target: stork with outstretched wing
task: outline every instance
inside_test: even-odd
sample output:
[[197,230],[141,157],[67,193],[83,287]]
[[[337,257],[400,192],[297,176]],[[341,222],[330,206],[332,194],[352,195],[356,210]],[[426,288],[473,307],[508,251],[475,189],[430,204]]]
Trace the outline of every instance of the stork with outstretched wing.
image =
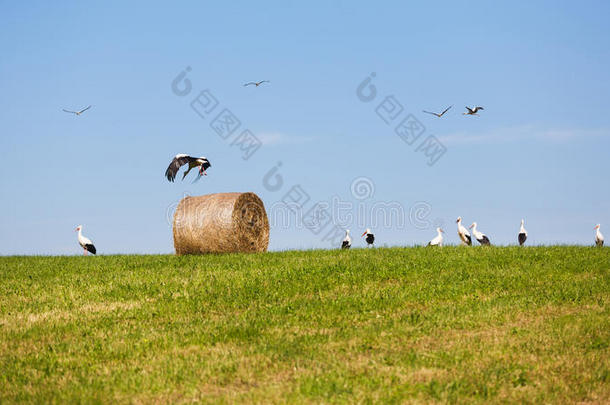
[[205,171],[212,166],[206,157],[192,157],[188,155],[184,154],[179,154],[174,157],[172,161],[169,165],[165,173],[165,177],[171,182],[174,182],[177,174],[181,167],[185,165],[189,165],[187,169],[184,173],[182,179],[183,180],[192,168],[199,167],[199,176],[203,175],[207,175]]
[[63,109],[62,110],[67,113],[71,113],[77,115],[75,116],[79,116],[84,112],[91,108],[91,105],[90,105],[85,108],[79,111],[74,111]]

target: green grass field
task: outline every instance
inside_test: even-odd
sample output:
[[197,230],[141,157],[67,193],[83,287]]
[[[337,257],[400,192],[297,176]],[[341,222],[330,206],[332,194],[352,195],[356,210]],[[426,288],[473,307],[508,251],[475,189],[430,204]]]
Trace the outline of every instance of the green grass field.
[[268,253],[251,255],[56,257],[0,257],[0,403],[81,402],[123,403],[178,402],[417,402],[455,402],[610,403],[610,249],[579,247],[503,247],[481,248],[445,247]]

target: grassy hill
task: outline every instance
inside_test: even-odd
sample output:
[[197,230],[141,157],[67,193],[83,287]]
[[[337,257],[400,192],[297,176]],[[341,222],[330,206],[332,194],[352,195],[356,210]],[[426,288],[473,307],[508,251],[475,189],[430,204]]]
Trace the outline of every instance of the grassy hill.
[[254,255],[55,257],[0,257],[0,402],[189,402],[194,400],[214,402],[480,402],[610,402],[610,249],[579,247],[503,247],[481,248],[444,247],[271,253]]

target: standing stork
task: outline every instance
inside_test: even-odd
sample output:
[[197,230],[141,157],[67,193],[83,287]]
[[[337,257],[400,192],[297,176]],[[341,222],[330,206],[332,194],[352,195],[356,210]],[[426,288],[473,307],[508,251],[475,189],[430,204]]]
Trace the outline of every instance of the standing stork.
[[437,230],[437,236],[433,238],[433,239],[429,241],[428,246],[437,246],[442,247],[443,243],[443,238],[442,233],[444,233],[444,231],[439,227],[435,229]]
[[460,215],[455,222],[459,225],[457,227],[458,235],[463,245],[467,245],[470,246],[472,245],[472,241],[471,236],[469,232],[462,224],[462,219]]
[[345,237],[342,242],[341,249],[350,249],[352,241],[349,232],[350,234],[349,228],[346,232]]
[[470,227],[472,230],[472,232],[475,237],[480,244],[483,245],[489,246],[490,245],[490,241],[488,237],[483,233],[477,230],[477,223],[475,222],[474,221]]
[[375,236],[371,233],[370,229],[367,228],[365,232],[360,236],[364,237],[366,234],[366,239],[367,247],[374,247]]
[[601,232],[600,229],[600,224],[597,224],[594,229],[596,230],[595,242],[597,247],[603,247],[604,241],[604,237]]
[[96,249],[91,240],[86,237],[82,235],[82,225],[80,225],[74,230],[78,232],[78,241],[80,245],[84,250],[84,255],[86,256],[88,251],[89,252],[95,255],[96,253]]
[[522,246],[525,242],[527,238],[527,232],[524,227],[524,219],[521,219],[520,232],[519,230],[518,239],[519,245]]
[[174,157],[172,161],[169,165],[165,173],[166,178],[171,182],[174,182],[176,176],[180,168],[184,165],[188,164],[188,169],[184,173],[182,179],[183,180],[192,168],[199,167],[199,176],[203,175],[207,175],[205,170],[212,166],[206,157],[192,157],[185,154],[179,154]]

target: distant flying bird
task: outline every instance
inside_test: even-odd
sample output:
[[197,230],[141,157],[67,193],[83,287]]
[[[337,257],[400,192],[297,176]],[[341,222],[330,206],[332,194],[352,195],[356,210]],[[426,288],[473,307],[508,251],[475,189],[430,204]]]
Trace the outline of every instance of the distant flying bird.
[[474,236],[481,245],[485,245],[489,246],[490,245],[490,241],[488,237],[484,234],[481,232],[477,230],[477,223],[475,222],[474,221],[470,227]]
[[437,246],[442,247],[443,242],[443,238],[442,233],[444,233],[444,232],[439,226],[437,229],[437,236],[435,237],[430,241],[429,240],[428,246]]
[[365,236],[366,234],[366,239],[367,246],[373,246],[374,248],[374,244],[375,236],[371,233],[370,229],[367,228],[366,231],[360,236]]
[[80,245],[84,250],[84,255],[86,256],[88,251],[95,255],[96,253],[96,249],[91,240],[86,237],[82,235],[82,225],[80,225],[74,230],[79,232],[78,233],[78,241]]
[[255,85],[257,87],[261,85],[263,83],[270,83],[270,81],[266,80],[261,80],[263,81],[255,82],[249,82],[243,85],[245,86],[243,87],[251,85]]
[[62,109],[63,111],[67,113],[71,113],[76,115],[79,116],[84,112],[91,108],[91,105],[89,105],[89,106],[79,111],[72,111],[64,109]]
[[518,236],[518,241],[520,246],[523,246],[527,238],[527,232],[524,227],[524,221],[522,218],[521,222],[520,229]]
[[192,168],[199,167],[199,176],[203,175],[207,175],[205,170],[212,166],[206,157],[192,157],[185,154],[177,154],[174,158],[168,167],[165,173],[166,178],[171,182],[174,182],[176,176],[179,170],[183,165],[188,164],[188,169],[184,172],[182,180],[183,180]]
[[478,116],[477,112],[480,110],[484,110],[484,108],[479,106],[475,107],[472,110],[470,107],[466,106],[465,108],[469,111],[463,113],[463,115],[476,115]]
[[594,229],[596,230],[596,234],[595,239],[596,246],[602,247],[604,243],[604,237],[601,232],[600,229],[600,224],[597,224]]
[[466,245],[471,246],[472,244],[471,236],[469,232],[462,224],[462,218],[458,217],[456,221],[458,225],[458,235],[463,245]]
[[345,238],[343,239],[341,247],[343,249],[349,249],[351,246],[352,241],[350,235],[349,236],[350,231],[348,230],[346,230]]
[[441,117],[450,109],[453,107],[451,106],[450,106],[444,110],[444,111],[439,114],[440,113],[431,112],[424,110],[422,111],[425,113],[431,114],[436,116],[440,118]]

